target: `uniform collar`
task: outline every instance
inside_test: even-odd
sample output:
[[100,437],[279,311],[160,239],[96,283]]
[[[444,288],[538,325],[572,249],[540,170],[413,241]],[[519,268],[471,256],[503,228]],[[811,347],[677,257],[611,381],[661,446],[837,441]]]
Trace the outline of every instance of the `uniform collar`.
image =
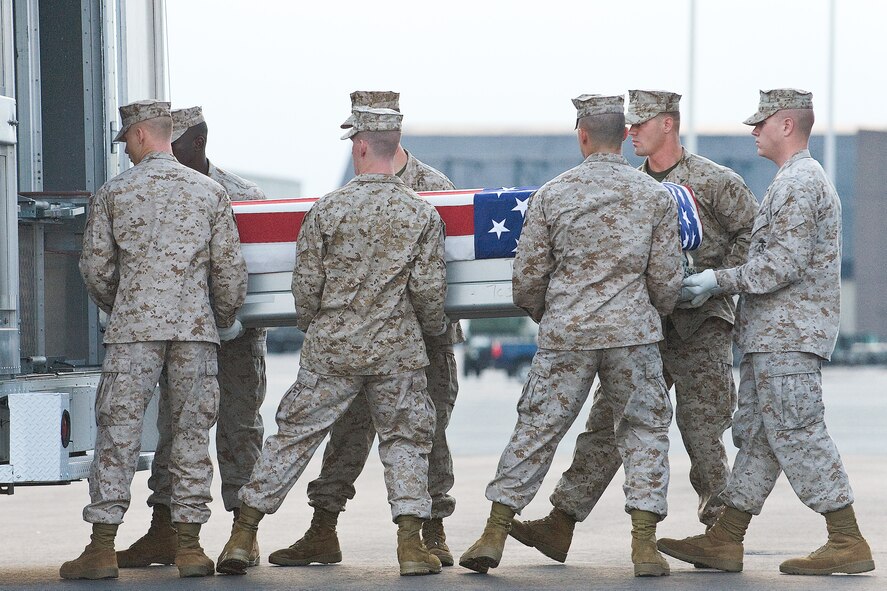
[[351,182],[384,182],[396,184],[404,184],[404,180],[393,174],[371,173],[367,173],[361,174],[353,178]]
[[608,162],[629,165],[628,161],[620,154],[604,153],[591,153],[585,160],[586,163],[599,162]]

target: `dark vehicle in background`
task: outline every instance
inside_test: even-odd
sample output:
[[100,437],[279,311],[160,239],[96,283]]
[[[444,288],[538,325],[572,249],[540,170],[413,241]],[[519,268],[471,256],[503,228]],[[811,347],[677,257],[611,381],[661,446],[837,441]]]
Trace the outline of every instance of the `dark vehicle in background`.
[[537,349],[538,326],[529,317],[518,317],[473,319],[466,322],[463,367],[463,375],[480,375],[484,369],[503,369],[509,376],[524,380],[528,374],[533,357]]

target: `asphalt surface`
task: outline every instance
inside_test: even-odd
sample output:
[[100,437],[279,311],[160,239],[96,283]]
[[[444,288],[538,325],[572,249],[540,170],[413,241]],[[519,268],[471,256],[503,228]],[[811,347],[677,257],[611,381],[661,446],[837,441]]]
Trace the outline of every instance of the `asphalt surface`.
[[[567,563],[559,564],[509,538],[501,566],[484,576],[456,566],[429,577],[398,577],[395,525],[391,522],[379,459],[374,452],[356,485],[358,492],[338,521],[343,563],[336,565],[284,568],[263,563],[269,553],[300,538],[312,517],[305,495],[306,484],[319,470],[319,455],[314,458],[278,513],[264,518],[259,533],[263,564],[242,577],[219,576],[202,579],[178,579],[176,567],[154,567],[121,571],[120,579],[108,581],[63,581],[57,577],[61,562],[77,557],[88,541],[90,528],[79,516],[89,496],[86,482],[54,487],[17,488],[14,496],[1,498],[3,543],[0,547],[0,589],[388,589],[456,590],[461,589],[592,589],[887,590],[886,570],[855,576],[804,577],[779,574],[778,563],[790,557],[804,555],[826,542],[824,520],[799,502],[785,479],[781,477],[761,516],[753,519],[746,539],[745,572],[733,574],[698,569],[670,558],[672,576],[641,580],[631,575],[629,517],[624,511],[620,474],[587,520],[577,526]],[[829,427],[841,450],[857,496],[855,507],[862,530],[872,547],[879,570],[887,567],[887,369],[855,371],[835,370],[825,372],[825,391],[841,393],[827,400]],[[449,433],[454,445],[456,484],[452,492],[458,501],[456,513],[445,521],[450,546],[457,558],[480,534],[490,507],[483,494],[513,423],[513,407],[521,386],[495,373],[464,381]],[[696,499],[688,481],[689,463],[678,441],[671,450],[672,475],[669,492],[670,514],[659,526],[659,537],[681,537],[702,532],[695,516]],[[151,513],[145,505],[147,473],[138,473],[133,485],[133,503],[117,536],[118,548],[124,548],[145,532]],[[212,518],[202,531],[202,542],[210,557],[217,558],[230,532],[230,516],[223,511],[216,480]],[[295,356],[269,357],[268,429],[273,430],[273,408],[295,373]],[[568,465],[576,429],[568,434],[540,494],[524,512],[524,518],[537,518],[549,512],[548,496],[562,470]]]

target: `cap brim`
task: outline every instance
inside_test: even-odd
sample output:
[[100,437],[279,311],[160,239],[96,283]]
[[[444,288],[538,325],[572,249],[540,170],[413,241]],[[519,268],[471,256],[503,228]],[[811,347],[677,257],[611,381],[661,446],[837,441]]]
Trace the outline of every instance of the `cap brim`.
[[635,113],[627,112],[625,116],[625,123],[628,125],[636,125],[641,124],[652,119],[658,115],[659,113],[646,116],[639,115]]
[[173,130],[171,137],[171,143],[176,141],[184,135],[188,129],[189,128],[184,128],[186,129],[177,130]]
[[742,122],[746,125],[754,126],[764,121],[777,111],[768,112],[760,110]]
[[346,140],[351,138],[359,132],[352,126],[352,127],[348,128],[348,131],[339,139],[343,140]]
[[354,121],[354,117],[352,113],[340,126],[340,128],[345,129],[347,129],[353,127]]
[[112,143],[124,142],[124,136],[128,131],[131,125],[127,125],[122,128],[115,137],[112,141]]

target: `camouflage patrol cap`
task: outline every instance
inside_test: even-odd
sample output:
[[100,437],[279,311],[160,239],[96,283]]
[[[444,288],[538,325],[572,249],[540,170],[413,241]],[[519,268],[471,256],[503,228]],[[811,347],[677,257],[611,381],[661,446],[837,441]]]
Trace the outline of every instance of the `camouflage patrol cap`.
[[173,122],[173,128],[171,140],[173,143],[180,138],[188,129],[205,121],[201,106],[194,106],[194,107],[172,110],[171,114]]
[[571,100],[577,111],[576,128],[580,119],[587,116],[607,114],[623,114],[624,100],[624,95],[614,95],[610,96],[595,94],[584,94]]
[[402,114],[392,109],[364,107],[356,107],[352,111],[353,124],[341,139],[349,139],[360,132],[369,131],[400,131],[402,122]]
[[678,112],[681,95],[670,91],[650,90],[629,90],[629,103],[626,114],[626,123],[630,125],[640,124],[653,118],[662,113]]
[[147,120],[160,117],[170,117],[170,103],[153,99],[146,99],[127,104],[119,107],[119,111],[122,121],[120,130],[113,140],[113,142],[122,142],[125,135],[131,126],[136,123]]
[[779,88],[781,89],[763,90],[760,91],[760,99],[758,111],[743,122],[745,125],[756,125],[765,120],[780,110],[785,109],[812,109],[812,93],[807,91],[790,88]]
[[[400,112],[399,103],[399,93],[392,91],[355,91],[350,94],[352,109],[359,107],[365,107],[389,109]],[[353,124],[353,114],[344,122],[339,126],[343,129],[350,128]]]

